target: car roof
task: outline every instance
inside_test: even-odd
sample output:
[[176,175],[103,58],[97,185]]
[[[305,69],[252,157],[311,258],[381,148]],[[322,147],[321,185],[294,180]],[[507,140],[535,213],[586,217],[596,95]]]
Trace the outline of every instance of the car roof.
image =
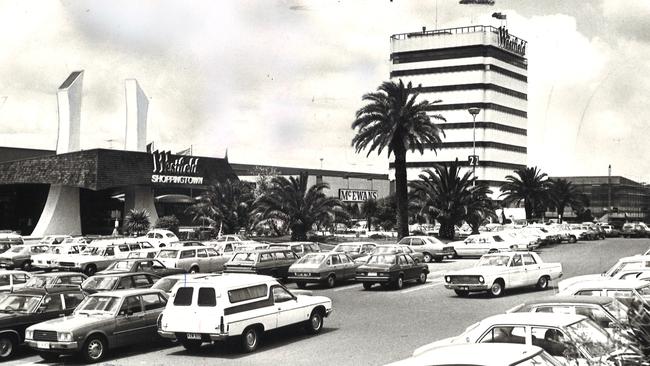
[[107,291],[99,292],[89,296],[109,296],[118,297],[122,298],[127,296],[144,294],[151,293],[156,293],[165,294],[162,290],[149,288],[144,289],[143,288],[139,289],[127,289]]
[[30,276],[31,278],[32,274],[30,273],[25,271],[19,270],[3,270],[5,271],[0,271],[0,275],[9,274],[26,274]]
[[618,260],[620,262],[635,262],[646,261],[650,261],[650,255],[637,255],[633,256],[623,257]]
[[224,273],[223,275],[217,276],[208,276],[194,279],[190,282],[187,283],[192,285],[199,284],[209,284],[209,285],[226,287],[230,288],[235,287],[245,286],[261,284],[271,282],[275,283],[278,281],[270,276],[251,274],[229,273]]
[[632,279],[604,279],[600,280],[591,280],[579,282],[572,285],[566,289],[575,289],[596,288],[600,289],[619,288],[637,288],[645,286],[650,284],[647,280]]
[[82,273],[78,272],[45,272],[43,273],[35,273],[34,272],[33,277],[53,277],[66,276],[79,275],[83,275]]
[[500,314],[488,317],[479,322],[488,326],[492,324],[532,325],[541,325],[559,327],[563,327],[569,325],[586,318],[585,316],[572,314],[546,313],[535,312],[533,313],[524,312],[520,313],[510,313]]
[[184,273],[180,274],[176,274],[163,277],[166,279],[185,279],[183,278],[191,279],[195,279],[212,276],[219,276],[222,274],[218,273]]
[[197,249],[203,249],[212,248],[208,246],[175,246],[173,247],[168,247],[160,248],[161,251],[165,251],[174,250],[181,251]]
[[467,343],[442,346],[427,351],[420,355],[392,364],[393,365],[429,365],[433,366],[440,365],[472,365],[495,366],[505,366],[517,364],[521,361],[532,357],[543,352],[543,350],[537,346],[509,343]]
[[161,277],[153,273],[147,272],[121,272],[119,273],[113,273],[99,274],[99,273],[91,277],[89,277],[89,279],[99,277],[123,277],[137,275],[150,275],[156,277]]
[[69,286],[62,286],[43,288],[24,287],[16,290],[15,289],[14,293],[19,294],[36,295],[40,295],[56,293],[78,292],[82,291],[79,285],[71,285]]
[[527,301],[523,305],[527,306],[543,304],[583,304],[606,305],[610,303],[615,300],[614,298],[605,296],[593,296],[571,295],[558,295],[554,296],[548,296]]
[[251,252],[258,253],[268,253],[283,252],[290,251],[290,249],[286,248],[269,248],[267,249],[250,249],[241,251],[241,253]]

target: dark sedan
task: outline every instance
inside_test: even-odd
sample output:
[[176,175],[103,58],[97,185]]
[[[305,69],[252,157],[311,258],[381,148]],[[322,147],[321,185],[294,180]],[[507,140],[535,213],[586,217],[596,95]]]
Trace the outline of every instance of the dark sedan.
[[137,272],[135,273],[126,273],[99,275],[93,276],[84,281],[81,286],[83,291],[91,294],[99,292],[108,291],[129,289],[138,288],[150,288],[161,277],[150,273]]
[[84,295],[78,287],[74,288],[59,288],[47,290],[40,288],[21,289],[0,299],[0,362],[7,360],[14,354],[18,345],[24,342],[25,336],[25,329],[29,326],[52,319],[71,314],[75,307],[84,299]]
[[428,266],[423,263],[417,263],[410,255],[401,253],[388,253],[386,254],[380,254],[371,256],[366,263],[358,267],[356,273],[356,280],[363,283],[363,287],[367,290],[371,288],[373,284],[379,283],[384,287],[392,286],[397,289],[401,289],[405,281],[415,281],[418,283],[425,283],[429,272]]
[[51,272],[45,273],[34,274],[27,282],[23,288],[41,288],[48,287],[46,288],[61,287],[78,287],[87,279],[87,275],[77,272]]
[[125,273],[129,272],[133,273],[138,272],[145,272],[154,274],[161,277],[172,275],[185,273],[185,270],[181,268],[172,268],[166,267],[163,263],[156,259],[146,258],[131,258],[119,260],[114,262],[106,269],[97,273],[98,275],[120,273]]

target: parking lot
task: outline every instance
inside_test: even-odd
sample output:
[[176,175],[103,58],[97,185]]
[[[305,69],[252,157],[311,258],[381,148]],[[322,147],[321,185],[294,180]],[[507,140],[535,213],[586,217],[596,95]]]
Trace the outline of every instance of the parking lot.
[[[294,328],[283,329],[266,335],[259,350],[252,354],[240,354],[235,344],[229,343],[203,346],[199,353],[190,356],[181,346],[171,346],[155,343],[146,347],[130,347],[112,352],[104,364],[109,365],[217,364],[230,363],[258,365],[282,364],[299,365],[380,365],[408,357],[415,348],[432,341],[458,334],[471,324],[490,315],[502,312],[519,303],[555,291],[555,283],[544,293],[532,289],[514,290],[499,298],[491,298],[483,294],[472,295],[468,298],[459,298],[451,291],[444,288],[442,276],[445,271],[471,267],[477,259],[460,259],[428,264],[431,272],[426,284],[406,284],[402,290],[384,290],[377,286],[366,292],[360,284],[342,284],[332,289],[327,289],[316,286],[308,287],[314,294],[330,297],[334,304],[334,312],[325,322],[324,332],[315,336],[307,336],[302,329]],[[546,262],[562,262],[564,269],[564,278],[582,274],[603,272],[621,257],[641,253],[650,246],[650,239],[636,239],[610,238],[604,240],[557,245],[540,249],[539,253]],[[27,349],[21,349],[18,356],[6,365],[47,364],[42,359]],[[72,358],[64,358],[65,364],[78,362]],[[288,288],[296,288],[293,283]]]

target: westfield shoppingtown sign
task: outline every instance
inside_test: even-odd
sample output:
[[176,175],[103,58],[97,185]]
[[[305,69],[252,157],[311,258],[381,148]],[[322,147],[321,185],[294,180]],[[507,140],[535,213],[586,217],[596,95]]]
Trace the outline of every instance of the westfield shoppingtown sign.
[[363,202],[369,199],[377,199],[378,195],[377,190],[371,190],[349,189],[339,189],[339,200],[346,202]]
[[170,150],[160,152],[157,150],[152,153],[153,165],[153,173],[151,177],[151,183],[158,183],[187,184],[203,184],[203,177],[199,174],[198,169],[199,158],[195,157],[181,156],[172,157]]

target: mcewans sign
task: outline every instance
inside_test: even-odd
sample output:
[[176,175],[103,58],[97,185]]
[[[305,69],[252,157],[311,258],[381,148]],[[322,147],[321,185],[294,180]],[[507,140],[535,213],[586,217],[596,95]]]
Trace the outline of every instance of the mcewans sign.
[[185,184],[203,184],[203,177],[198,172],[198,166],[199,158],[183,156],[173,157],[169,151],[164,151],[160,152],[157,150],[152,153],[153,165],[153,173],[151,179],[152,183]]
[[369,199],[377,199],[378,195],[376,190],[370,190],[348,189],[339,189],[339,200],[346,202],[361,202],[365,201]]

